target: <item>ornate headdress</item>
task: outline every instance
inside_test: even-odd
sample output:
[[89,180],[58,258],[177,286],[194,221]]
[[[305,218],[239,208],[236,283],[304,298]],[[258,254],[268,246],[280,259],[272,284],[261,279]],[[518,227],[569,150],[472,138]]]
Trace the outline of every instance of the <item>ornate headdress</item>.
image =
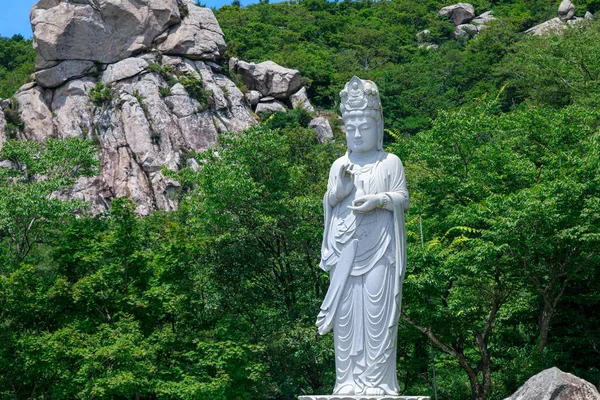
[[340,93],[341,101],[340,108],[343,119],[354,117],[373,117],[377,123],[378,129],[378,149],[383,151],[383,134],[384,130],[381,101],[379,95],[378,89],[375,83],[369,80],[362,80],[355,75],[345,86]]
[[367,80],[362,80],[355,76],[345,85],[345,88],[340,92],[341,100],[340,108],[343,118],[355,116],[370,116],[378,120],[382,120],[382,108],[380,99],[378,89],[374,82]]

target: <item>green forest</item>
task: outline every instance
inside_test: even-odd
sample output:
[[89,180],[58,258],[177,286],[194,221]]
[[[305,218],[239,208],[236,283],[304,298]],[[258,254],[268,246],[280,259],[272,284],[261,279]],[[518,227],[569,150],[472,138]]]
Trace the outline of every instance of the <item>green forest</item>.
[[[127,399],[294,400],[299,394],[329,394],[335,381],[333,338],[316,334],[315,318],[328,285],[328,275],[318,268],[323,227],[322,200],[331,163],[345,151],[345,138],[337,119],[339,92],[352,75],[377,82],[382,98],[386,128],[385,147],[403,160],[412,202],[407,214],[408,266],[398,338],[398,376],[403,395],[437,395],[440,400],[504,399],[540,370],[555,366],[600,386],[600,22],[587,20],[558,35],[528,36],[520,32],[555,16],[559,2],[544,0],[474,1],[476,14],[493,9],[496,19],[473,40],[454,40],[452,23],[436,14],[445,3],[431,0],[347,1],[301,0],[240,6],[237,2],[214,11],[228,42],[228,56],[257,62],[269,59],[301,72],[312,103],[331,118],[336,140],[323,146],[307,126],[312,116],[303,110],[275,114],[245,132],[222,135],[216,148],[196,156],[201,170],[163,171],[181,183],[180,209],[139,218],[130,199],[116,198],[107,213],[94,216],[83,202],[62,200],[50,195],[70,186],[80,176],[93,176],[99,169],[94,143],[78,138],[40,142],[5,141],[0,157],[14,168],[0,168],[0,399]],[[9,98],[33,73],[35,54],[28,39],[0,37],[0,98]],[[436,50],[419,49],[415,34],[429,28]],[[600,0],[577,2],[577,15],[600,10]]]

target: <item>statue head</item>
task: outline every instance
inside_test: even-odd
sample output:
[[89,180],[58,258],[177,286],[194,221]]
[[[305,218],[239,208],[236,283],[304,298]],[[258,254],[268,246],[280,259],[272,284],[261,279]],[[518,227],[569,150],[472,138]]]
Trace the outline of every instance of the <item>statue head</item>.
[[[346,129],[347,135],[350,129],[356,129],[362,124],[367,128],[371,128],[367,125],[373,125],[372,129],[376,129],[377,139],[376,146],[378,150],[383,150],[383,124],[382,109],[378,89],[374,82],[367,80],[362,80],[355,76],[345,85],[345,88],[340,92],[341,100],[340,108]],[[352,146],[349,141],[348,152],[352,151]]]

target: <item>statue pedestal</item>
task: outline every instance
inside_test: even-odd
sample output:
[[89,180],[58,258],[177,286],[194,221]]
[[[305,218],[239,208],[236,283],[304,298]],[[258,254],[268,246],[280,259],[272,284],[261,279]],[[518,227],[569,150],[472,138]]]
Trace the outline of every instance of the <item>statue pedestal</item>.
[[431,400],[429,396],[392,396],[388,395],[378,396],[346,395],[306,395],[304,396],[299,396],[297,400]]

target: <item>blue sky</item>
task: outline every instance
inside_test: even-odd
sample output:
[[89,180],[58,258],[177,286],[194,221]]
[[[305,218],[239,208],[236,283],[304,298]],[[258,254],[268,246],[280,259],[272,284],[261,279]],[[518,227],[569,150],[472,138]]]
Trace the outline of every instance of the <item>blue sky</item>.
[[[32,36],[31,26],[29,20],[29,13],[33,5],[38,0],[0,0],[0,36],[6,37],[10,37],[16,34],[20,34],[27,38]],[[224,4],[230,4],[232,0],[204,0],[208,7],[214,7],[218,8]],[[250,0],[242,0],[240,4],[244,5],[257,2]]]

